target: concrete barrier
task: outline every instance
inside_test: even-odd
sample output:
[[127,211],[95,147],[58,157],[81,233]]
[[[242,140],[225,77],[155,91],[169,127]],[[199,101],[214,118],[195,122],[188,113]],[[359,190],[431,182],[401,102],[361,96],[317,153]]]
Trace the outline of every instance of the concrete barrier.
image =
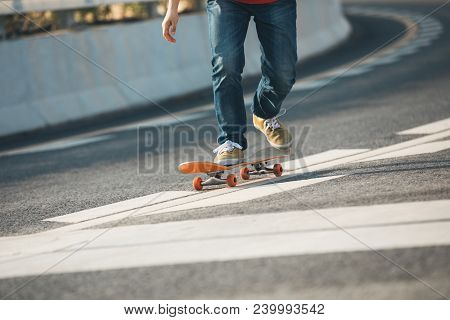
[[[207,19],[204,14],[183,15],[179,23],[176,46],[166,42],[161,38],[160,19],[132,23],[96,27],[80,32],[71,31],[57,32],[54,37],[47,35],[0,42],[0,136],[7,136],[127,109],[141,107],[150,100],[155,101],[181,95],[211,86]],[[350,27],[342,13],[340,0],[301,0],[299,7],[299,58],[304,59],[336,45],[349,35]],[[246,42],[246,59],[245,76],[260,73],[260,52],[254,24],[251,25]]]

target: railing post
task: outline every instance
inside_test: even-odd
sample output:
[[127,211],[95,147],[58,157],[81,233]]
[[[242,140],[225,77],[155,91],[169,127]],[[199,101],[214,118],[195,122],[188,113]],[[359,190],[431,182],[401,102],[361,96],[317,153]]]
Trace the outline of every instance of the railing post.
[[0,40],[5,40],[6,36],[6,32],[5,27],[6,20],[5,16],[0,16]]
[[150,18],[154,18],[154,17],[158,16],[157,10],[156,8],[156,4],[157,6],[158,2],[149,2],[145,3],[146,12],[148,13]]
[[74,16],[74,11],[72,10],[60,10],[62,11],[58,11],[58,22],[60,26],[64,28],[68,28],[72,27],[75,23]]

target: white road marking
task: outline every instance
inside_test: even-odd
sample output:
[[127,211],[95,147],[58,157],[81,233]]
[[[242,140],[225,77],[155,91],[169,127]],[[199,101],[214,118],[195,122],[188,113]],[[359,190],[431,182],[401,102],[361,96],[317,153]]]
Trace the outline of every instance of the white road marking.
[[[283,176],[272,182],[277,183],[282,181],[295,175],[327,169],[340,165],[356,162],[373,157],[400,150],[441,139],[446,138],[450,136],[450,130],[414,139],[404,142],[381,148],[365,152],[359,152],[361,149],[355,149],[355,155],[350,152],[348,156],[341,157],[340,152],[335,150],[311,157],[307,167],[302,166],[303,161],[299,161],[300,167],[290,171],[286,171]],[[223,188],[206,192],[197,193],[190,196],[176,199],[162,203],[155,204],[135,210],[111,214],[98,218],[46,231],[50,233],[58,233],[95,227],[103,224],[138,216],[143,214],[148,215],[165,210],[169,210],[173,208],[180,208],[199,201],[215,203],[215,198],[222,195],[235,192],[233,188]],[[264,185],[272,177],[268,177],[259,179],[240,184],[240,189]],[[258,193],[258,188],[253,190]],[[312,161],[316,156],[316,162]],[[333,154],[339,157],[339,158],[334,157]]]
[[182,115],[168,115],[155,118],[151,119],[147,119],[136,123],[129,124],[114,128],[114,132],[115,131],[135,130],[139,127],[148,127],[167,126],[189,121],[201,119],[205,118],[211,115],[212,110],[208,105],[209,111],[197,112],[192,111],[188,114]]
[[240,189],[239,187],[234,188],[233,192],[231,192],[211,198],[204,199],[162,209],[146,213],[145,210],[138,215],[142,216],[173,212],[177,211],[211,207],[221,205],[225,205],[237,203],[259,199],[265,197],[274,197],[279,193],[285,192],[299,188],[339,178],[343,176],[333,176],[329,177],[326,177],[295,181],[285,182],[278,182],[271,184]]
[[[2,265],[14,264],[14,261],[21,261],[23,270],[30,270],[27,266],[27,259],[32,259],[29,265],[32,270],[34,265],[40,268],[43,260],[38,260],[43,257],[49,257],[51,261],[62,252],[66,252],[70,250],[75,250],[89,241],[95,239],[95,243],[111,231],[115,230],[118,228],[106,229],[99,229],[106,233],[101,232],[102,236],[97,239],[99,233],[95,233],[96,230],[81,230],[84,228],[93,227],[105,223],[129,217],[135,214],[149,214],[158,213],[164,210],[168,210],[179,209],[186,205],[191,206],[192,203],[197,202],[194,206],[210,201],[215,202],[217,197],[223,203],[229,203],[229,201],[247,200],[255,194],[259,194],[259,187],[273,195],[271,188],[275,185],[263,185],[266,181],[264,179],[257,181],[253,181],[243,185],[244,189],[222,189],[204,193],[197,193],[165,202],[143,207],[136,210],[130,210],[103,216],[105,208],[99,209],[92,209],[91,214],[93,214],[92,219],[87,221],[77,220],[82,222],[44,232],[31,235],[0,238],[0,260]],[[297,174],[305,172],[312,172],[339,165],[353,162],[400,150],[406,149],[423,144],[442,139],[450,136],[450,130],[440,132],[390,146],[370,151],[358,150],[332,150],[321,154],[308,157],[303,162],[298,163],[302,167],[294,166],[295,170],[286,172],[285,179]],[[302,180],[280,183],[294,189],[302,186]],[[146,234],[147,238],[154,239],[153,232],[160,227],[164,229],[165,224],[150,226],[150,233]],[[417,245],[436,244],[435,239],[423,239],[419,237]],[[43,256],[41,254],[36,261],[26,255],[31,254],[41,253],[45,251],[49,253]],[[239,199],[233,200],[232,193],[243,191]],[[442,224],[438,224],[435,229],[430,229],[430,234],[442,228]],[[118,212],[117,208],[112,204],[107,211]],[[125,210],[129,207],[121,203],[122,207],[118,210]],[[415,210],[421,210],[416,202],[413,206]],[[369,206],[363,211],[370,211],[375,207]],[[85,260],[82,264],[88,269],[89,264]],[[105,268],[116,268],[117,266],[106,265]],[[72,216],[74,222],[80,217]],[[448,203],[445,203],[446,213],[448,210]],[[109,252],[110,255],[116,255],[115,249],[114,252]],[[302,163],[307,163],[308,167],[303,167]],[[255,192],[244,191],[251,188]],[[93,218],[96,214],[100,214],[98,218]],[[346,246],[342,245],[342,250],[346,250]],[[433,206],[434,209],[443,211],[437,207]],[[119,255],[124,254],[126,257],[126,253],[118,252]],[[392,233],[393,238],[398,230]],[[95,260],[92,256],[86,259]],[[299,250],[297,253],[308,252]],[[261,239],[261,243],[264,243],[265,239]],[[276,256],[274,251],[271,256]],[[426,217],[432,217],[428,213]],[[382,230],[382,234],[388,232]],[[412,245],[409,241],[406,245]],[[171,233],[163,232],[166,235]],[[138,226],[146,228],[148,226]],[[419,230],[414,230],[414,234]],[[427,234],[421,230],[422,234]],[[20,267],[16,269],[20,272]],[[68,267],[72,268],[71,263]],[[236,257],[230,257],[231,260]],[[141,261],[139,263],[147,264]],[[449,228],[446,224],[445,228]],[[92,261],[94,265],[97,263]],[[413,213],[417,211],[412,210]]]
[[165,191],[144,196],[115,203],[103,206],[72,213],[47,219],[43,221],[48,221],[68,223],[77,223],[98,218],[120,212],[138,209],[142,207],[153,205],[153,204],[165,202],[171,200],[188,196],[196,193],[197,192],[181,191]]
[[80,146],[108,140],[112,139],[114,135],[99,135],[101,136],[96,136],[84,138],[76,139],[67,139],[59,140],[54,142],[50,142],[29,147],[20,148],[20,149],[2,152],[1,151],[0,156],[7,155],[14,155],[35,153],[53,151],[67,149]]
[[[27,238],[18,246],[14,239],[0,239],[0,278],[7,278],[38,275],[42,273],[51,274],[108,270],[180,264],[189,264],[216,261],[227,261],[296,255],[362,251],[393,249],[445,245],[450,245],[450,199],[439,201],[417,202],[351,207],[250,215],[134,226],[118,227],[108,230],[81,230],[58,235],[43,234],[39,237]],[[366,244],[359,242],[320,216],[317,212],[346,230]],[[75,249],[104,232],[102,236],[68,257]],[[17,249],[15,255],[8,253],[15,245]]]
[[[43,232],[44,233],[57,234],[94,227],[121,220],[125,220],[137,217],[182,210],[204,207],[216,206],[226,201],[232,201],[229,203],[236,203],[251,200],[247,195],[254,196],[263,194],[270,195],[334,179],[341,177],[339,176],[328,177],[298,181],[289,182],[285,185],[279,186],[279,181],[269,185],[263,185],[271,178],[260,179],[262,180],[240,185],[240,187],[219,189],[204,193],[197,192],[193,195],[179,198],[169,201],[146,206],[139,208],[103,216],[98,218],[80,222]],[[248,187],[252,190],[247,191]]]
[[312,155],[307,156],[299,159],[296,159],[284,162],[282,164],[284,170],[287,171],[298,169],[330,161],[330,160],[334,160],[347,157],[353,155],[360,154],[368,151],[371,149],[333,149],[331,150]]
[[[385,154],[392,152],[401,150],[434,141],[446,138],[450,136],[450,129],[442,132],[410,140],[400,143],[389,146],[384,147],[359,154],[340,159],[334,160],[326,163],[313,166],[307,169],[314,171],[332,167],[339,165],[355,162],[359,162],[362,160]],[[298,172],[303,172],[300,169]],[[293,172],[297,172],[297,170]]]
[[418,45],[421,46],[426,46],[430,45],[432,40],[431,39],[423,38],[425,39],[420,39],[414,42]]
[[[223,195],[237,190],[238,189],[223,188],[203,193],[194,192],[188,193],[179,197],[175,197],[170,201],[148,203],[144,205],[133,205],[134,199],[127,200],[130,205],[129,211],[123,204],[118,203],[118,208],[113,204],[98,208],[94,208],[77,212],[62,216],[47,219],[48,221],[67,222],[75,223],[77,225],[60,227],[47,232],[66,232],[79,229],[87,228],[140,215],[144,213],[149,214],[154,211],[165,209],[198,201],[208,199],[213,202],[214,197]],[[298,169],[317,164],[361,153],[367,151],[367,149],[335,149],[314,155],[308,156],[302,159],[292,160],[282,164],[289,170]],[[268,177],[240,184],[240,188],[254,187],[262,185],[272,178]],[[147,200],[137,200],[141,204]],[[289,172],[285,172],[285,177],[289,176]],[[251,189],[257,193],[259,189]],[[153,196],[149,195],[149,202]]]
[[212,109],[212,105],[205,105],[179,114],[167,115],[150,119],[147,119],[136,122],[98,130],[73,136],[69,138],[64,138],[53,141],[40,143],[33,145],[0,152],[0,156],[7,156],[50,151],[64,149],[81,145],[107,140],[113,137],[112,133],[130,130],[137,130],[138,127],[163,126],[171,125],[185,121],[190,121],[204,118],[209,116]]
[[363,66],[361,67],[355,67],[349,70],[345,71],[345,76],[354,76],[364,74],[368,72],[372,71],[373,68],[368,66]]
[[315,78],[310,79],[306,78],[308,79],[301,80],[297,80],[292,89],[292,91],[310,90],[325,86],[329,83],[329,79],[325,78],[326,79],[313,79]]
[[442,120],[430,123],[420,126],[399,132],[396,134],[403,135],[420,135],[431,134],[450,129],[450,118],[447,118]]
[[379,155],[361,160],[359,161],[361,162],[379,160],[388,159],[409,156],[432,153],[442,151],[450,148],[450,140],[442,141],[432,142],[411,147],[392,152]]

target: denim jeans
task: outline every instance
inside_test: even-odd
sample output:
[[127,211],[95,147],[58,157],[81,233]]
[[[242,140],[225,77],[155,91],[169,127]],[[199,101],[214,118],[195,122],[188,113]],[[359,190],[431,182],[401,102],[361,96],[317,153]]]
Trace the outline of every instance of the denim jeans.
[[279,0],[271,4],[257,5],[245,4],[229,0],[208,0],[207,7],[209,26],[209,32],[212,60],[212,75],[215,109],[220,132],[217,143],[221,144],[228,140],[238,143],[246,150],[247,142],[245,137],[246,127],[246,113],[241,82],[243,69],[245,64],[244,43],[251,17],[254,17],[261,50],[261,63],[262,77],[253,99],[252,111],[256,116],[266,119],[276,116],[279,112],[283,101],[291,89],[295,81],[295,67],[297,60],[297,34],[296,25],[297,13],[296,0]]

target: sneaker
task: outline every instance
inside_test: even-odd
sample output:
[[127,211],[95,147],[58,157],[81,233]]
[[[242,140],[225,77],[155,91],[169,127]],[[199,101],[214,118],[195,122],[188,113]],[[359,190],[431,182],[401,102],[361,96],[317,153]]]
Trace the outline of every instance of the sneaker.
[[271,119],[266,119],[260,118],[253,114],[253,123],[256,128],[260,131],[265,134],[266,137],[271,146],[278,149],[287,149],[291,147],[293,141],[292,137],[289,132],[279,120],[278,118],[285,113],[283,113]]
[[238,144],[231,141],[227,141],[212,151],[217,154],[213,161],[218,164],[228,166],[237,164],[243,162],[244,156],[243,147]]

